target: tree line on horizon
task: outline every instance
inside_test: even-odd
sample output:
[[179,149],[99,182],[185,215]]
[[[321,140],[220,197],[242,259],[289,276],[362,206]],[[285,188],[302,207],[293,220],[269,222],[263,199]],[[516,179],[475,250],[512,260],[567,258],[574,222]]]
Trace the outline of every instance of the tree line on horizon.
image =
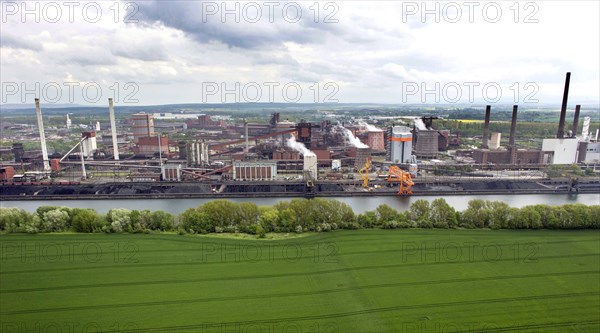
[[600,205],[568,204],[560,206],[536,205],[514,208],[502,202],[477,199],[469,201],[467,209],[458,212],[442,198],[430,202],[420,199],[411,204],[408,210],[400,212],[385,204],[380,205],[373,211],[356,214],[349,205],[336,200],[318,199],[295,199],[270,206],[260,206],[249,202],[237,203],[226,200],[215,200],[175,215],[163,211],[133,210],[122,208],[111,209],[105,214],[101,214],[92,209],[42,206],[32,213],[16,208],[0,208],[0,233],[39,233],[62,232],[99,233],[124,233],[177,232],[181,234],[246,233],[263,237],[268,233],[287,233],[324,232],[340,229],[398,229],[407,228],[480,229],[600,229]]

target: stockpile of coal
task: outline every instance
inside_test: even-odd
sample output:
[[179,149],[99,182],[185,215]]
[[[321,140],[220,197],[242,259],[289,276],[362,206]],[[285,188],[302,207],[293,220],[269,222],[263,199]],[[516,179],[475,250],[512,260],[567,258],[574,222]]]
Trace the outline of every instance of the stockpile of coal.
[[239,193],[303,193],[306,191],[306,185],[297,183],[291,184],[257,184],[245,183],[243,184],[230,184],[224,189],[223,193],[228,193],[232,194]]
[[525,182],[511,181],[506,180],[506,181],[477,182],[471,182],[459,184],[463,190],[467,191],[504,190],[541,190],[546,188],[541,185],[533,182]]
[[202,184],[168,185],[161,185],[129,183],[122,183],[118,184],[92,184],[70,185],[13,185],[0,187],[0,195],[5,196],[70,196],[111,195],[141,195],[164,194],[211,193],[212,189],[210,185]]

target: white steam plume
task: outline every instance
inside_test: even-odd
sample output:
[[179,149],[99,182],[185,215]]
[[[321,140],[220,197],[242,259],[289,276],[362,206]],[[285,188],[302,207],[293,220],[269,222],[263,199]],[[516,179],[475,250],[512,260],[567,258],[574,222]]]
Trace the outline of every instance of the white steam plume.
[[295,136],[291,134],[291,137],[286,141],[286,145],[290,148],[299,152],[304,156],[315,156],[315,153],[309,150],[303,143],[297,142]]
[[344,136],[346,142],[353,146],[357,148],[368,148],[368,146],[360,141],[360,139],[355,136],[350,130],[340,125],[333,126],[334,132],[341,132]]
[[365,129],[370,132],[382,132],[382,130],[378,128],[373,125],[366,123],[365,121],[359,120],[358,123],[361,128]]
[[425,124],[421,118],[414,118],[413,121],[418,130],[427,130],[427,128]]

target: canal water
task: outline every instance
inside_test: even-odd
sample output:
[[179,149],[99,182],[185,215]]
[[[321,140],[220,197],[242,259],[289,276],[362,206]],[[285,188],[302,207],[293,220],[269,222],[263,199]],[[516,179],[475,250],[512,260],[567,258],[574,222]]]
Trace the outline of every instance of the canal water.
[[[374,210],[379,204],[387,204],[399,211],[407,210],[412,202],[421,199],[432,201],[438,198],[444,198],[451,206],[460,211],[466,209],[469,201],[475,199],[480,199],[505,202],[512,207],[520,207],[537,204],[558,205],[578,203],[589,205],[600,205],[600,193],[592,194],[558,194],[496,195],[466,195],[395,197],[390,196],[356,197],[330,197],[350,205],[355,213],[362,213],[369,210]],[[189,208],[196,207],[214,199],[114,199],[105,200],[58,200],[44,201],[40,200],[28,201],[0,201],[0,207],[14,207],[23,209],[30,212],[34,211],[40,206],[65,206],[75,208],[92,208],[100,213],[104,213],[113,208],[123,208],[141,210],[163,210],[177,215]],[[229,198],[234,202],[253,202],[259,205],[272,205],[281,201],[288,201],[293,198]]]

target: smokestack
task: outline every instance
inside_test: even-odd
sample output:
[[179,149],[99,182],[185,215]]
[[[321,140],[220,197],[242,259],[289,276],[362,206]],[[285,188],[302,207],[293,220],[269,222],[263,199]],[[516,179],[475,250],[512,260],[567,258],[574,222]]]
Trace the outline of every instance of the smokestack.
[[486,107],[485,116],[484,129],[483,133],[482,148],[486,149],[490,147],[488,146],[489,132],[489,127],[491,111],[491,107],[492,106],[488,105]]
[[511,124],[509,142],[509,147],[511,147],[515,145],[515,137],[516,127],[517,115],[518,105],[514,105],[513,108]]
[[576,137],[578,129],[579,117],[580,113],[580,109],[581,105],[576,105],[573,123],[572,130],[572,136],[575,137]]
[[80,150],[80,155],[82,170],[82,179],[86,179],[87,177],[85,166],[84,157],[84,152],[83,145],[87,143],[85,142],[89,139],[86,137],[82,141],[79,146]]
[[43,159],[43,166],[45,171],[51,171],[49,162],[47,149],[44,129],[43,120],[41,111],[39,98],[35,98],[35,102],[37,119],[40,139],[41,146]]
[[114,159],[119,161],[119,156],[118,143],[115,119],[113,100],[114,99],[110,98],[108,99],[109,107],[109,114],[111,129],[112,134],[113,150]]
[[244,118],[244,128],[245,146],[245,152],[248,153],[249,151],[249,146],[248,129],[248,123]]
[[557,138],[561,139],[564,138],[564,132],[566,113],[567,104],[570,80],[571,73],[567,71],[566,76],[563,98],[562,103],[560,116],[559,125],[557,133]]

